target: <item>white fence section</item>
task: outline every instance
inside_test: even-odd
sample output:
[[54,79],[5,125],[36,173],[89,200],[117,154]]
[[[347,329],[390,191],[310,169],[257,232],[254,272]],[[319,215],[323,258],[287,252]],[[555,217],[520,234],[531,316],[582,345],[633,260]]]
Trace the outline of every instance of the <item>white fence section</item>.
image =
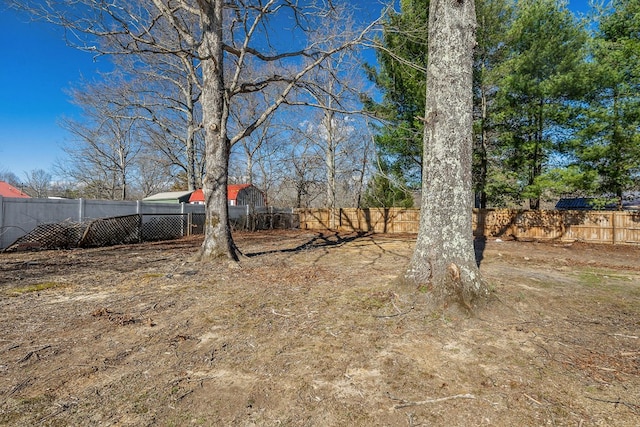
[[[0,196],[0,250],[5,249],[19,238],[27,234],[41,224],[52,224],[66,221],[75,222],[83,222],[89,220],[136,214],[144,215],[148,217],[154,215],[205,214],[205,206],[201,204],[189,204],[155,203],[139,201],[119,201],[76,199],[41,199],[7,198]],[[291,219],[293,209],[275,209],[271,207],[263,207],[252,209],[248,206],[228,206],[230,219],[235,225],[245,229],[256,229],[256,219],[260,214],[267,215],[262,221],[262,228],[289,228],[296,222]],[[288,221],[282,221],[281,215],[287,215]]]
[[[82,222],[87,220],[134,214],[174,214],[205,213],[204,205],[186,204],[168,204],[150,203],[139,201],[117,201],[74,199],[39,199],[5,198],[0,195],[0,250],[9,246],[17,239],[30,232],[37,226],[43,224],[57,223],[65,221]],[[230,215],[242,215],[247,213],[245,207],[239,207],[239,212],[230,212]]]

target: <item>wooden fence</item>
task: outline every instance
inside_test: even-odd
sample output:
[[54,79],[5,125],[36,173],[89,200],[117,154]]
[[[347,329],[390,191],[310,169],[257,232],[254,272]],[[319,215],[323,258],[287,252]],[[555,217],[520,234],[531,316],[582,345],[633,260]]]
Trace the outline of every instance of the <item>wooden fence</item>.
[[[581,241],[593,243],[640,245],[640,212],[618,211],[537,211],[494,209],[480,210],[474,208],[473,217],[473,236],[480,237],[525,240],[534,240]],[[330,229],[350,232],[354,231],[382,233],[418,233],[419,209],[387,208],[361,209],[349,208],[347,209],[301,209],[296,211],[299,217],[300,228],[313,230]]]

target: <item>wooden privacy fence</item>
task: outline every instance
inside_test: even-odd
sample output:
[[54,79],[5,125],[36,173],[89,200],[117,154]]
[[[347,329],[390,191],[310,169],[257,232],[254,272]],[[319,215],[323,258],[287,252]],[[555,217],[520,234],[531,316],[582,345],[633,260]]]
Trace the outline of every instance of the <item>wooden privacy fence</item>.
[[[618,211],[537,211],[494,209],[473,209],[473,236],[480,237],[525,240],[538,240],[579,241],[610,244],[640,244],[640,212]],[[402,233],[418,233],[420,209],[388,208],[363,209],[347,208],[345,209],[300,209],[296,211],[299,217],[300,228],[313,230],[332,229],[349,232]]]

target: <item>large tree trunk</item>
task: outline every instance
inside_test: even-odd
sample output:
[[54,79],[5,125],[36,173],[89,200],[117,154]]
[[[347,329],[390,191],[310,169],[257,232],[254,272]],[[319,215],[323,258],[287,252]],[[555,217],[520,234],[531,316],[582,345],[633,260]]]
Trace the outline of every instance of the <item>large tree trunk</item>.
[[200,259],[226,257],[234,261],[238,260],[237,250],[233,241],[229,224],[227,197],[228,167],[230,144],[227,136],[226,121],[228,114],[224,83],[223,66],[222,20],[223,0],[215,0],[211,2],[200,2],[203,12],[203,23],[204,41],[202,55],[208,58],[202,62],[203,76],[202,107],[203,111],[203,123],[205,130],[205,145],[206,167],[203,188],[206,212],[205,237],[200,253]]
[[430,4],[426,107],[424,138],[423,194],[419,232],[413,256],[405,276],[405,282],[427,292],[433,302],[439,306],[446,306],[455,303],[470,310],[477,297],[487,295],[489,291],[481,278],[475,257],[472,232],[472,101],[472,55],[475,42],[475,9],[473,0],[431,0]]

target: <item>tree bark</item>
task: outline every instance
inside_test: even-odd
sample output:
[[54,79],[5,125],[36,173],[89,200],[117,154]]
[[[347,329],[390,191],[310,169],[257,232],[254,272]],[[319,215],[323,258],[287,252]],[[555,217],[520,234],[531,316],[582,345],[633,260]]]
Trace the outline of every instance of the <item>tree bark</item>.
[[432,0],[430,4],[426,110],[425,115],[423,175],[422,185],[423,193],[419,231],[413,255],[404,277],[406,283],[427,292],[432,302],[439,306],[447,306],[454,303],[470,311],[477,298],[488,294],[488,290],[480,275],[475,256],[472,231],[472,211],[473,203],[472,180],[472,62],[475,43],[475,8],[473,0]]
[[238,262],[238,253],[232,238],[229,222],[229,213],[227,200],[228,166],[230,147],[226,127],[228,112],[224,82],[222,25],[223,21],[223,0],[215,0],[211,2],[199,2],[203,11],[202,15],[203,43],[201,55],[206,59],[202,61],[203,79],[202,99],[203,123],[205,131],[206,155],[205,178],[203,184],[206,216],[204,241],[200,251],[200,259],[208,259],[225,257]]

